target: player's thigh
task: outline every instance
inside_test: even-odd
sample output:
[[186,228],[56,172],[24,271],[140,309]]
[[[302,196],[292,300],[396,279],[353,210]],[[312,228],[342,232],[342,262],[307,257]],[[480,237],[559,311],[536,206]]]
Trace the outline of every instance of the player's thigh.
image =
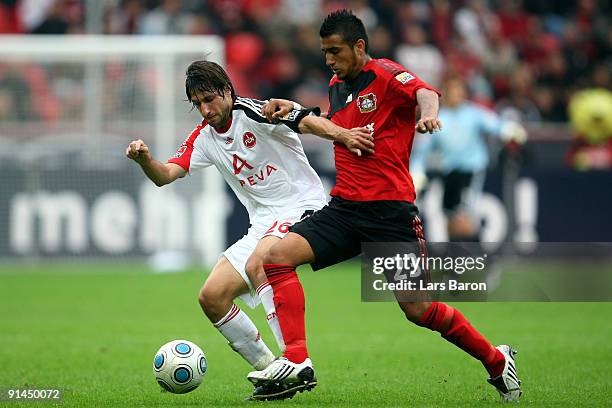
[[423,229],[417,207],[412,203],[401,201],[377,201],[363,204],[363,209],[357,222],[360,239],[364,242],[417,242],[423,238]]
[[[398,255],[402,256],[406,255],[420,259],[425,259],[427,252],[423,228],[418,213],[418,209],[412,203],[400,201],[378,201],[374,202],[364,203],[360,218],[358,222],[360,239],[364,242],[364,255],[366,259],[384,258],[393,259]],[[384,276],[389,283],[396,282],[397,277],[395,269],[385,269]],[[404,295],[399,299],[404,299]]]
[[284,238],[280,239],[271,246],[262,261],[267,264],[282,264],[296,266],[314,262],[315,256],[309,243],[305,238],[298,234],[290,232]]
[[[273,247],[277,245],[280,241],[286,238],[289,233],[290,228],[297,223],[311,216],[316,210],[304,208],[298,208],[294,209],[288,209],[278,215],[278,217],[267,230],[260,241],[254,254],[254,258],[251,263],[252,266],[257,262],[264,262],[263,257],[269,254]],[[276,263],[293,264],[295,262],[300,262],[296,265],[309,262],[312,257],[312,252],[307,241],[302,241],[301,237],[289,237],[274,252],[275,262],[265,262],[268,263]],[[267,257],[265,261],[270,261],[271,257]],[[289,251],[288,248],[294,248]]]
[[276,236],[268,235],[270,236],[265,236],[259,240],[258,244],[253,252],[250,256],[247,262],[247,269],[249,269],[248,266],[252,259],[255,263],[261,263],[266,253],[277,243],[282,239]]
[[243,294],[248,293],[249,289],[245,280],[241,275],[225,256],[221,256],[219,260],[210,273],[203,285],[200,294],[200,298],[205,301],[213,301],[220,300],[229,301]]
[[274,258],[278,259],[282,256],[285,263],[296,266],[309,262],[314,270],[325,268],[356,256],[362,251],[358,236],[355,232],[352,220],[355,216],[349,204],[334,198],[328,205],[291,227],[288,235],[271,249],[271,254],[277,254]]

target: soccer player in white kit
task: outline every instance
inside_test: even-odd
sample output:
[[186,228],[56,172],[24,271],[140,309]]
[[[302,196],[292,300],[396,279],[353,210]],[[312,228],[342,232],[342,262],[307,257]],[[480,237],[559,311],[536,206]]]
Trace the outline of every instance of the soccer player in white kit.
[[224,251],[199,292],[199,302],[204,312],[213,324],[229,342],[230,346],[257,370],[262,370],[276,358],[262,340],[254,323],[233,301],[239,296],[253,309],[261,300],[280,351],[284,352],[284,343],[274,307],[272,288],[267,282],[254,289],[245,272],[247,267],[261,267],[263,256],[273,244],[286,235],[290,226],[326,204],[326,196],[319,178],[308,162],[300,140],[296,133],[311,133],[327,139],[344,143],[353,153],[361,155],[361,150],[370,151],[373,147],[372,136],[367,128],[344,129],[319,116],[319,109],[303,109],[298,105],[277,123],[270,123],[260,111],[265,102],[236,96],[233,86],[225,71],[218,64],[208,61],[196,61],[189,66],[186,73],[186,95],[193,105],[201,114],[204,120],[191,133],[173,156],[165,163],[153,159],[148,147],[142,140],[131,141],[126,150],[127,157],[137,162],[150,180],[160,187],[194,171],[214,164],[248,212],[251,225],[246,235]]

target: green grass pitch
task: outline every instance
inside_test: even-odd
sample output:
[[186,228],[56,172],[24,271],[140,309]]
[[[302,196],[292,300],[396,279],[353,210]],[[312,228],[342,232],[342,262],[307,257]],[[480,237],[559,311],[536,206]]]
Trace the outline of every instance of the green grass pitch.
[[[299,394],[291,401],[266,403],[244,402],[252,389],[245,377],[250,368],[226,343],[202,314],[196,299],[206,273],[195,269],[184,273],[160,275],[149,273],[145,265],[105,264],[66,264],[41,267],[0,266],[0,387],[62,388],[65,392],[61,406],[142,406],[197,407],[285,405],[314,407],[327,406],[451,407],[499,406],[498,394],[485,381],[486,373],[479,363],[442,339],[438,334],[408,323],[394,303],[361,303],[360,298],[359,265],[349,263],[315,273],[306,268],[300,274],[307,297],[307,329],[309,349],[316,367],[319,384],[312,392]],[[496,344],[507,342],[518,348],[517,368],[523,382],[524,394],[520,406],[604,406],[612,404],[612,303],[454,303],[477,328]],[[209,369],[202,386],[190,394],[176,395],[162,392],[152,376],[152,360],[157,349],[167,341],[179,338],[194,341],[206,351]],[[252,316],[270,347],[276,349],[261,308],[250,312],[245,305],[244,310]],[[0,405],[6,406],[29,405],[4,401]]]

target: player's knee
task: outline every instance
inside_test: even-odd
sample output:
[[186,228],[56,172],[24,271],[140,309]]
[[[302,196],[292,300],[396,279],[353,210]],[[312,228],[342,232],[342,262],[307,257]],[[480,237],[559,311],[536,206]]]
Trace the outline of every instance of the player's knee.
[[198,301],[203,311],[209,315],[212,314],[214,315],[220,312],[223,307],[229,300],[230,303],[233,299],[225,299],[228,297],[225,290],[221,287],[216,287],[212,285],[205,283],[200,290],[198,297]]
[[275,244],[264,256],[263,259],[263,264],[288,264],[289,262],[288,258],[284,253],[284,251],[279,250]]
[[261,257],[257,256],[252,256],[248,258],[245,266],[245,270],[248,276],[251,280],[253,282],[258,276],[262,270],[262,261]]

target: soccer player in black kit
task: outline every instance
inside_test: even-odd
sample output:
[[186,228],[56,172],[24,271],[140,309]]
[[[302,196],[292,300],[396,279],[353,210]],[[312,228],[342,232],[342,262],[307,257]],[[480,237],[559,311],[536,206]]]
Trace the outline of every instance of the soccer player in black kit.
[[[251,372],[247,377],[256,387],[252,397],[259,400],[290,398],[298,391],[311,390],[316,384],[315,372],[307,351],[304,320],[305,304],[303,289],[296,273],[296,267],[308,263],[316,270],[344,261],[360,254],[362,242],[424,242],[423,230],[414,201],[416,196],[409,170],[410,155],[415,131],[432,133],[442,127],[437,118],[439,93],[401,65],[388,59],[372,59],[368,54],[368,39],[363,23],[348,10],[340,10],[327,16],[320,29],[321,47],[326,63],[334,73],[329,85],[329,106],[327,116],[333,123],[346,128],[365,126],[372,132],[375,147],[359,156],[351,153],[343,144],[334,143],[335,161],[337,174],[330,204],[292,227],[289,234],[275,244],[264,257],[265,277],[273,288],[276,310],[286,347],[284,354],[264,370]],[[408,320],[418,325],[440,332],[443,338],[460,348],[482,363],[489,374],[489,381],[506,401],[517,401],[521,393],[514,360],[515,350],[506,345],[495,347],[469,323],[458,310],[441,302],[407,302],[397,301]],[[273,99],[263,110],[269,120],[276,120],[291,111],[294,102]],[[420,109],[420,119],[416,120],[417,105]],[[258,271],[246,271],[254,275]]]

